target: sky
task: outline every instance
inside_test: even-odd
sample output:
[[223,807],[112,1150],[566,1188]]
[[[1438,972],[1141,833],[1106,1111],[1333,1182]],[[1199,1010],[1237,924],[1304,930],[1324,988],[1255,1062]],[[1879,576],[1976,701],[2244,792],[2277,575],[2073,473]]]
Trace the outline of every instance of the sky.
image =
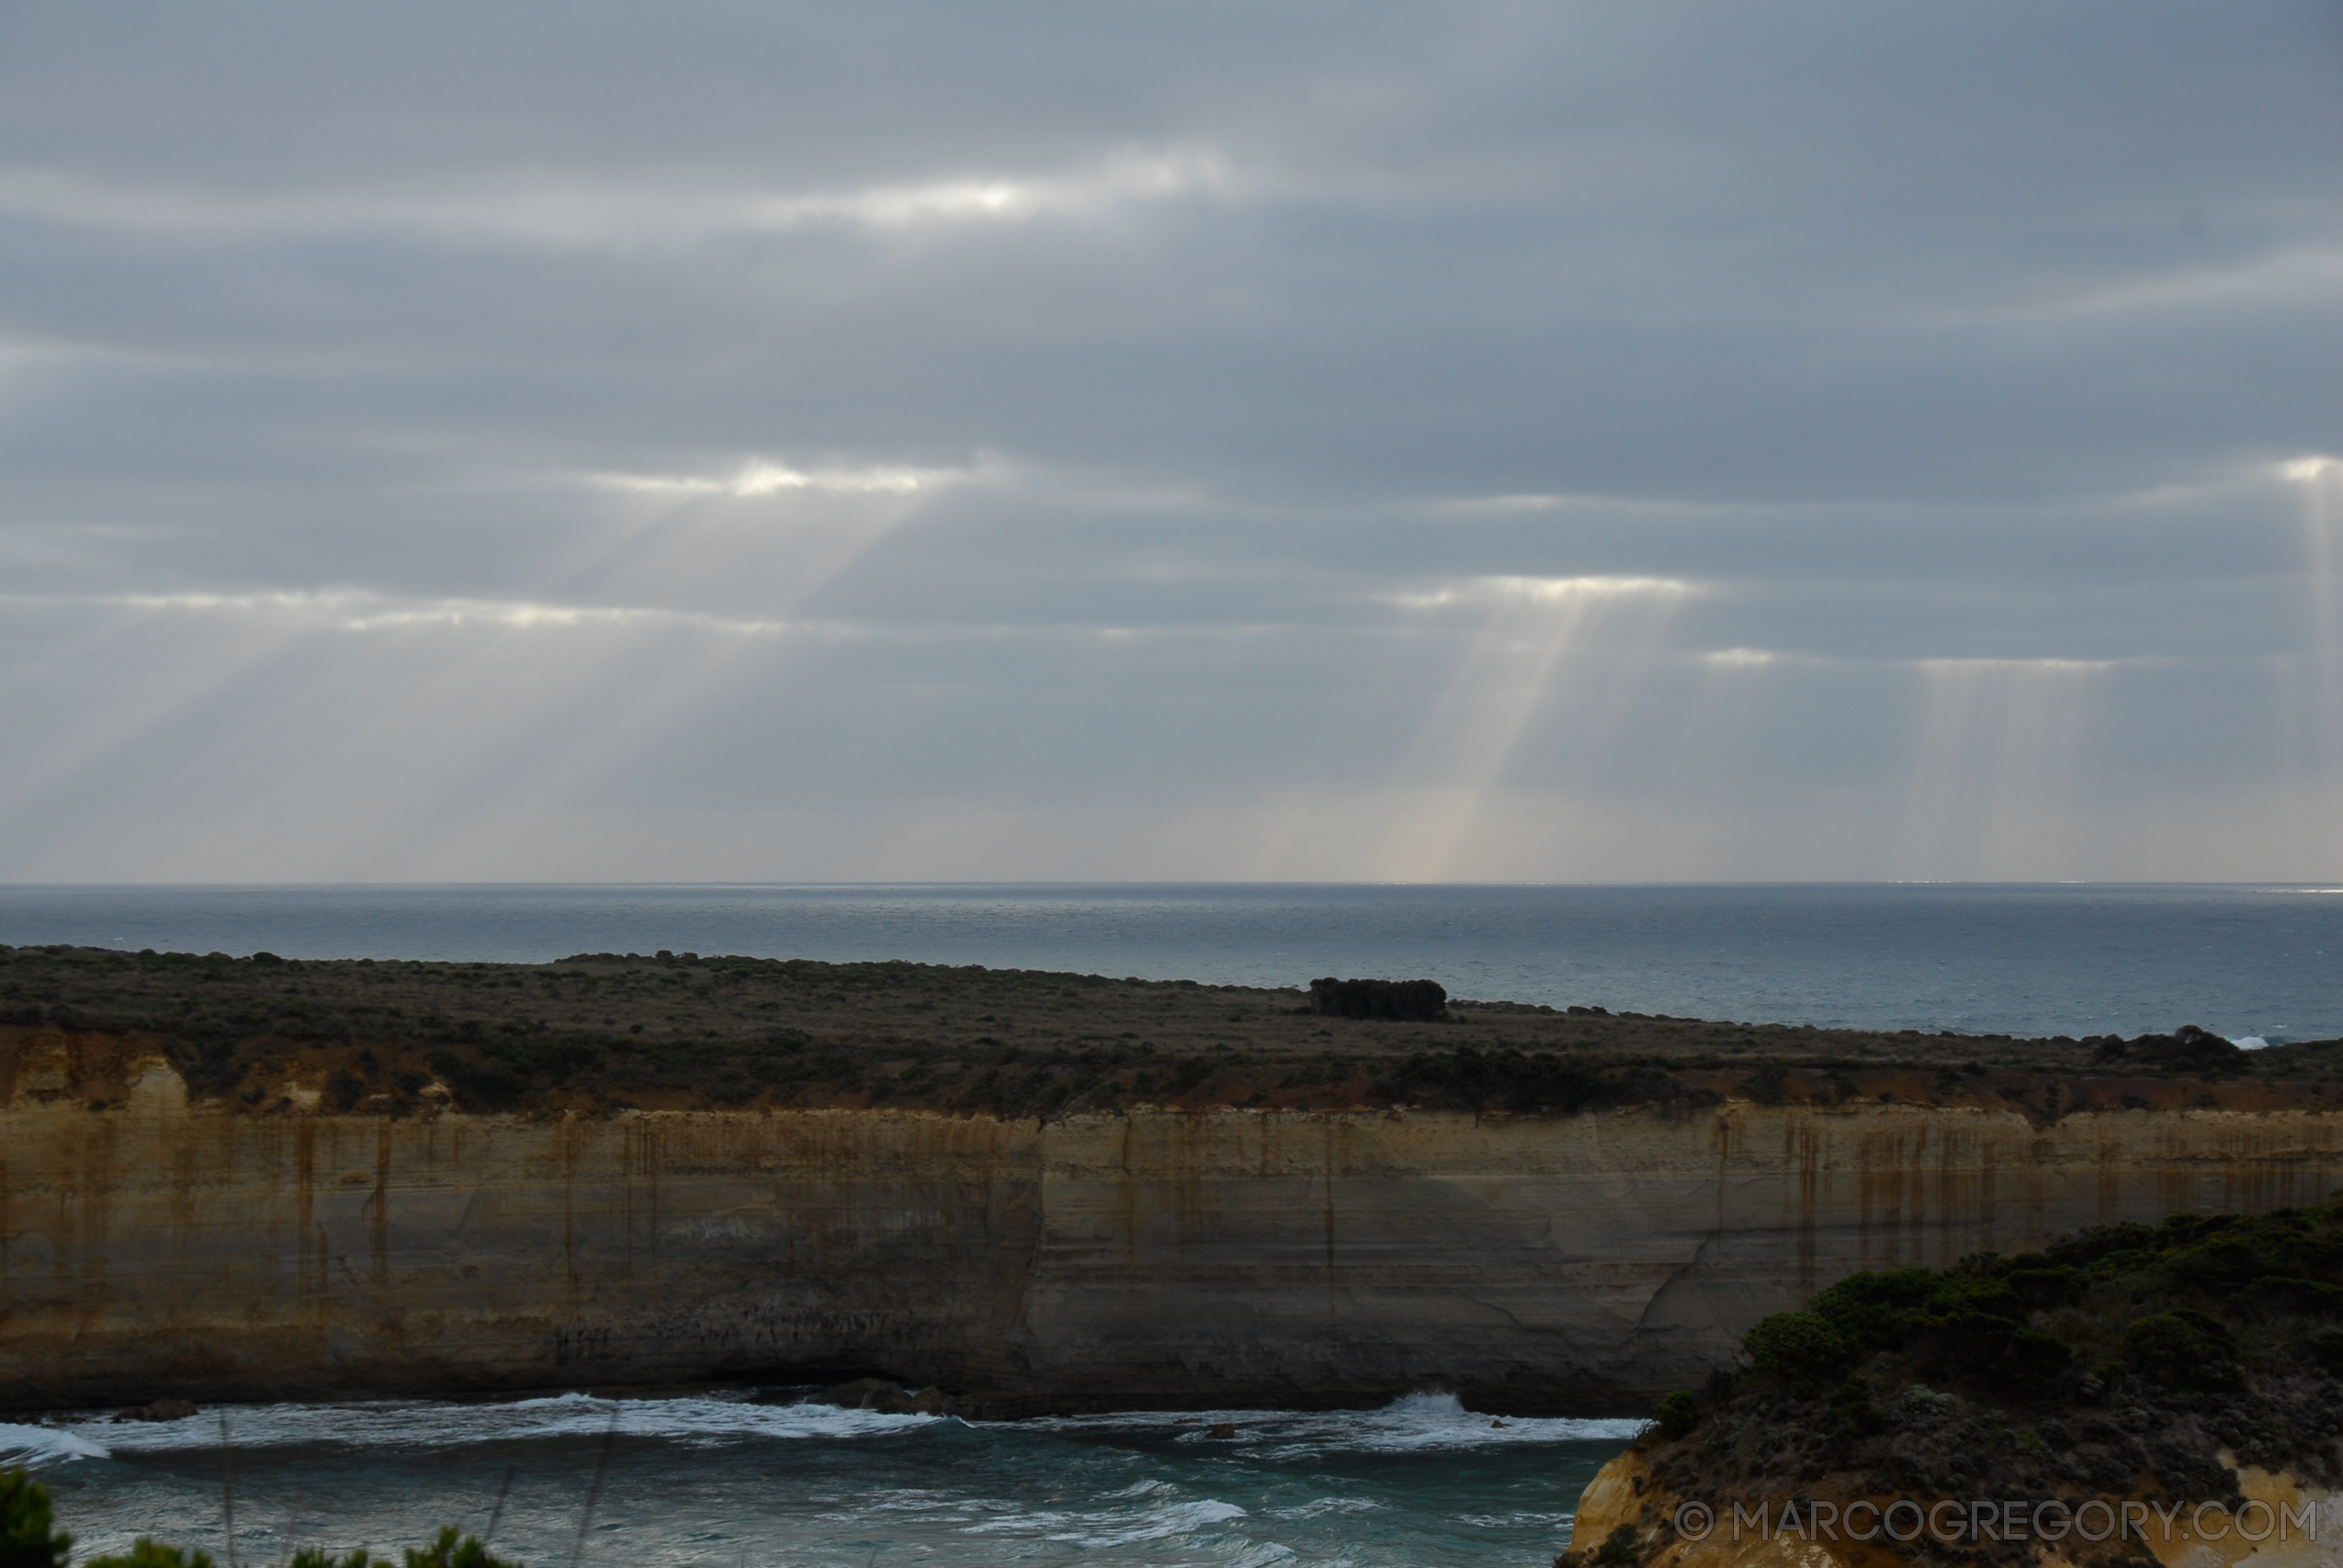
[[0,4],[0,881],[2343,879],[2343,10],[2331,4]]

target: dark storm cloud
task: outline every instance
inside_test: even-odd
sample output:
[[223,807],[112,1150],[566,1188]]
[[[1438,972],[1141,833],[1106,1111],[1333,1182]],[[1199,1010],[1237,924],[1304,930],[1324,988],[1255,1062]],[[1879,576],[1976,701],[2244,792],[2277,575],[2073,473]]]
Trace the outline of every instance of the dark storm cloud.
[[[2337,787],[2337,469],[2343,205],[2335,187],[2343,29],[2331,8],[1318,6],[210,7],[200,13],[85,4],[0,8],[0,587],[14,727],[43,738],[0,775],[1,874],[2021,874],[2343,872],[2343,840],[2299,832]],[[2076,825],[2099,795],[2145,802],[2132,825]],[[1365,852],[1295,824],[1350,823]]]

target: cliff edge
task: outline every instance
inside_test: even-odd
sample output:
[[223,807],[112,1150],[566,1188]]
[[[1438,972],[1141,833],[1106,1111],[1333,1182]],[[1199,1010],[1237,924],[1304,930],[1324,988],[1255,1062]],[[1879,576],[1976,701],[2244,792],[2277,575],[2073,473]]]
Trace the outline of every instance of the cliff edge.
[[336,1397],[885,1376],[992,1415],[1102,1408],[1366,1405],[1435,1388],[1494,1412],[1631,1415],[1731,1355],[1744,1330],[1851,1269],[1945,1265],[1981,1248],[2020,1253],[2081,1226],[2315,1202],[2343,1181],[2343,1106],[2333,1042],[2246,1053],[2202,1032],[2076,1042],[1835,1032],[1457,1001],[1324,1011],[1300,992],[976,969],[599,953],[547,965],[367,964],[15,948],[0,967],[0,1406],[50,1408],[184,1398]]

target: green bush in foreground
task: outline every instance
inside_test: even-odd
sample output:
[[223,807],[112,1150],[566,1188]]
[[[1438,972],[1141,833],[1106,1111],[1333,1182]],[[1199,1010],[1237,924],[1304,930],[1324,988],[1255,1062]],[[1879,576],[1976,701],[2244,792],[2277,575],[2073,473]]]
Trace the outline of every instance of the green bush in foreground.
[[337,1560],[323,1551],[312,1548],[294,1555],[289,1568],[520,1568],[520,1564],[493,1557],[477,1538],[463,1536],[453,1527],[443,1527],[430,1547],[405,1549],[402,1563],[382,1557],[369,1561],[363,1548]]
[[108,1555],[90,1560],[82,1568],[214,1568],[209,1554],[161,1543],[141,1536],[127,1552]]
[[[67,1568],[72,1537],[54,1529],[51,1493],[20,1469],[0,1472],[0,1568]],[[405,1549],[402,1560],[371,1558],[363,1547],[338,1558],[323,1549],[311,1548],[294,1554],[288,1568],[522,1568],[522,1564],[492,1556],[479,1539],[461,1535],[455,1527],[444,1527],[429,1546]],[[206,1553],[141,1537],[126,1551],[88,1560],[81,1568],[214,1568],[213,1560]]]
[[0,1568],[65,1568],[73,1537],[54,1529],[51,1496],[46,1488],[32,1481],[25,1470],[0,1471]]

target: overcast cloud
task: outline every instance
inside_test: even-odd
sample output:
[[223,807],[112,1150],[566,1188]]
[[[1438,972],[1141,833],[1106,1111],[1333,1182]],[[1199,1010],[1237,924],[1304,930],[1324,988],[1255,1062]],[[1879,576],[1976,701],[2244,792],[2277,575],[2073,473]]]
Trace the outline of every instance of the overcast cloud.
[[913,878],[2343,878],[2343,17],[2335,6],[823,5],[0,5],[0,879],[25,880]]

